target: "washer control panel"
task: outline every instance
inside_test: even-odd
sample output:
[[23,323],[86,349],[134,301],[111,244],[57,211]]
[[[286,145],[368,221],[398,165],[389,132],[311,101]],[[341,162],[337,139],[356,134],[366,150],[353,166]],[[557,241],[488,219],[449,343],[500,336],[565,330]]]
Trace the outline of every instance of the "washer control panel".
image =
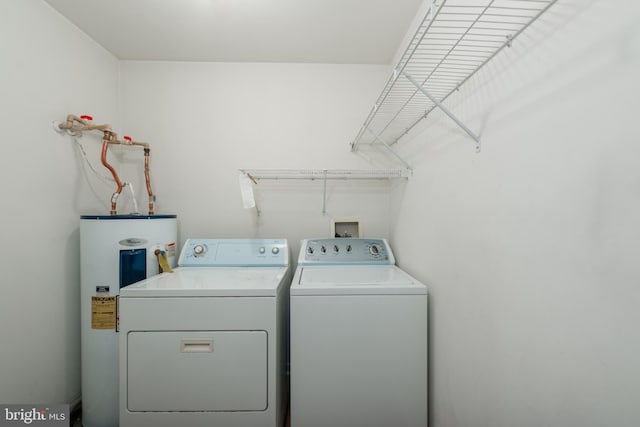
[[186,241],[179,258],[178,265],[184,267],[213,267],[236,266],[287,266],[289,262],[289,251],[286,239],[203,239],[193,238]]
[[394,264],[395,262],[393,255],[386,239],[345,238],[328,238],[326,239],[311,239],[303,240],[298,263],[304,264]]

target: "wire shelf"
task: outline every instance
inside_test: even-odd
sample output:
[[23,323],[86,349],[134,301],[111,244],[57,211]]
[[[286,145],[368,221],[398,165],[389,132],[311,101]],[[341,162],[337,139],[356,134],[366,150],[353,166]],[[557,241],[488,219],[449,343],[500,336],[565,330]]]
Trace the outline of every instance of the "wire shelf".
[[[443,108],[440,104],[446,99],[515,38],[558,0],[434,0],[399,61],[359,132],[351,145],[352,151],[356,151],[359,144],[382,143],[388,147],[394,144],[437,107]],[[479,139],[469,130],[465,129],[479,144]]]
[[[366,170],[340,169],[239,169],[239,171],[248,177],[255,185],[261,180],[307,180],[323,182],[322,214],[326,216],[327,194],[327,180],[388,180],[402,178],[408,178],[411,174],[411,169],[370,169]],[[261,214],[256,206],[257,215]]]
[[358,179],[382,179],[405,178],[409,176],[407,170],[397,169],[380,169],[358,170],[330,169],[240,169],[241,172],[256,180],[270,179],[271,180],[289,179],[300,180],[320,180],[339,179],[343,180]]

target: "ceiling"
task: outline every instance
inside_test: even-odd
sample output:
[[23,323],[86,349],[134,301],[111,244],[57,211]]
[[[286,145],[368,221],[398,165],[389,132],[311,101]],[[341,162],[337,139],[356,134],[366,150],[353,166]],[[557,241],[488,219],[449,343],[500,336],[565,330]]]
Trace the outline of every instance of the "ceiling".
[[118,58],[124,60],[255,62],[350,63],[359,64],[390,64],[423,0],[44,0],[98,43]]

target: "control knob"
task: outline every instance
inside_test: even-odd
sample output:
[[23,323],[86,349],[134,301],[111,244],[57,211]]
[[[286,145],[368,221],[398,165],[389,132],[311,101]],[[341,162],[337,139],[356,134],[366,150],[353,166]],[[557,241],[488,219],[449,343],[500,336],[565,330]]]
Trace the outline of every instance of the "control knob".
[[273,247],[271,251],[274,255],[278,254],[280,249],[277,247]]
[[196,257],[204,255],[206,252],[206,246],[199,244],[195,246],[194,245],[193,252]]
[[379,255],[379,249],[377,245],[371,245],[369,248],[369,250],[370,254],[375,256]]

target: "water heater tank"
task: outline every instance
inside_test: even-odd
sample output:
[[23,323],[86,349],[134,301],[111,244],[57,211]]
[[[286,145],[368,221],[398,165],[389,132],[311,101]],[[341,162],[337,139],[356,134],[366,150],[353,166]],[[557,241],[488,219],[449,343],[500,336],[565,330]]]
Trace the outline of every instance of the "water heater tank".
[[82,415],[84,427],[118,427],[118,375],[117,298],[120,288],[159,273],[157,250],[164,254],[170,266],[175,268],[177,257],[177,220],[175,215],[161,215],[145,216],[123,215],[102,216],[83,215],[81,219],[80,233],[81,273],[81,360],[82,382]]

